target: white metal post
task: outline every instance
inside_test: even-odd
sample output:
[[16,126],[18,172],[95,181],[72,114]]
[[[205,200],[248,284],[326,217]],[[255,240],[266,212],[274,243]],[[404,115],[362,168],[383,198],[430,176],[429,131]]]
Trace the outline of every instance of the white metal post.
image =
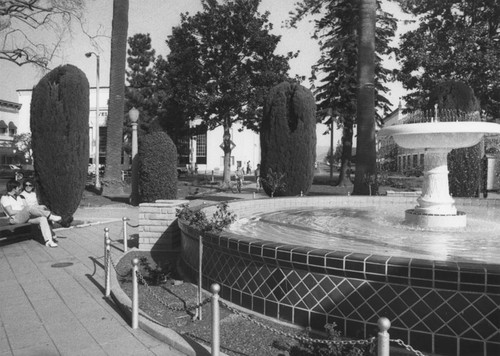
[[103,243],[104,249],[104,263],[108,262],[107,261],[107,253],[106,242],[108,238],[109,240],[109,228],[105,227],[107,228],[104,228],[104,245]]
[[108,297],[110,296],[111,282],[110,273],[111,275],[111,268],[110,270],[111,262],[111,249],[110,251],[111,245],[111,241],[108,237],[106,240],[106,252],[105,259],[106,257],[105,267],[106,265],[105,272],[105,296]]
[[138,270],[138,265],[139,261],[137,257],[132,260],[132,283],[133,287],[132,296],[132,326],[131,324],[132,329],[137,329],[138,327],[138,307],[139,303],[138,298],[138,280],[137,276]]
[[202,305],[201,307],[202,297],[202,264],[203,248],[203,244],[202,237],[200,234],[199,239],[199,258],[198,279],[198,304],[200,304],[200,305],[198,309],[198,319],[202,321]]
[[378,319],[378,324],[379,330],[378,335],[377,352],[377,356],[389,356],[390,348],[390,337],[388,331],[392,323],[386,317],[382,317]]
[[212,315],[212,335],[211,356],[219,356],[220,348],[220,325],[219,318],[220,320],[219,309],[219,297],[218,293],[220,292],[220,288],[219,284],[215,283],[211,285],[211,291],[213,294],[211,299]]
[[127,226],[127,221],[130,220],[126,217],[124,217],[122,218],[123,222],[123,236],[124,252],[127,252],[128,250],[128,243]]

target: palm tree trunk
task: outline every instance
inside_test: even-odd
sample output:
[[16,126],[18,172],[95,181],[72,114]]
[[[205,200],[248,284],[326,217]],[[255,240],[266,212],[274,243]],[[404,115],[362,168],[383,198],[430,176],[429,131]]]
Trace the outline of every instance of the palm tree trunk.
[[123,184],[121,178],[122,164],[121,166],[123,139],[124,101],[125,77],[126,53],[127,39],[129,0],[113,0],[113,13],[111,47],[110,83],[109,110],[107,124],[106,167],[103,182],[103,195],[111,196],[116,195],[123,194]]
[[356,161],[356,168],[353,194],[360,195],[368,195],[370,192],[369,178],[376,174],[376,149],[375,126],[374,75],[375,65],[375,35],[376,13],[376,0],[360,0],[359,42],[358,47],[358,83],[357,114],[357,138]]

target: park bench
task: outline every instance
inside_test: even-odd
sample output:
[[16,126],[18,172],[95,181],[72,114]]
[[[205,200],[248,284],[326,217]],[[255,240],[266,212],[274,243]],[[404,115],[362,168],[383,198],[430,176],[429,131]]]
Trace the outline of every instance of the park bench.
[[15,239],[22,239],[34,237],[39,235],[40,231],[36,224],[25,223],[21,224],[14,224],[16,225],[9,224],[9,219],[5,216],[0,216],[0,243],[8,240]]

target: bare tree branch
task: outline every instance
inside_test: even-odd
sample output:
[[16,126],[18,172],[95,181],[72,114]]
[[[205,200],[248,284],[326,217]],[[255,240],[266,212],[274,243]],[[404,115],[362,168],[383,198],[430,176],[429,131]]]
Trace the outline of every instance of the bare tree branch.
[[[64,38],[72,33],[72,23],[76,21],[83,27],[83,17],[85,6],[85,0],[0,0],[0,60],[6,60],[20,65],[31,64],[41,67],[46,68],[61,46]],[[95,43],[95,38],[89,35],[87,30],[83,32]]]

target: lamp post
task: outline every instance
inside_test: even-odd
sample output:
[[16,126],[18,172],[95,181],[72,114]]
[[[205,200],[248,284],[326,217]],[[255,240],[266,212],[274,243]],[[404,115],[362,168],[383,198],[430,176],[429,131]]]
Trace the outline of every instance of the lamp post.
[[99,108],[100,110],[99,103],[99,92],[100,86],[99,82],[100,74],[100,59],[99,55],[94,52],[89,52],[84,55],[88,58],[90,58],[92,54],[96,56],[96,114],[94,126],[95,128],[94,136],[95,144],[94,162],[95,164],[95,188],[100,190],[101,186],[99,172]]
[[138,147],[137,128],[139,115],[139,111],[134,106],[129,112],[129,117],[131,121],[132,133],[132,165],[131,188],[131,194],[130,201],[133,206],[138,205],[138,170],[137,159]]

